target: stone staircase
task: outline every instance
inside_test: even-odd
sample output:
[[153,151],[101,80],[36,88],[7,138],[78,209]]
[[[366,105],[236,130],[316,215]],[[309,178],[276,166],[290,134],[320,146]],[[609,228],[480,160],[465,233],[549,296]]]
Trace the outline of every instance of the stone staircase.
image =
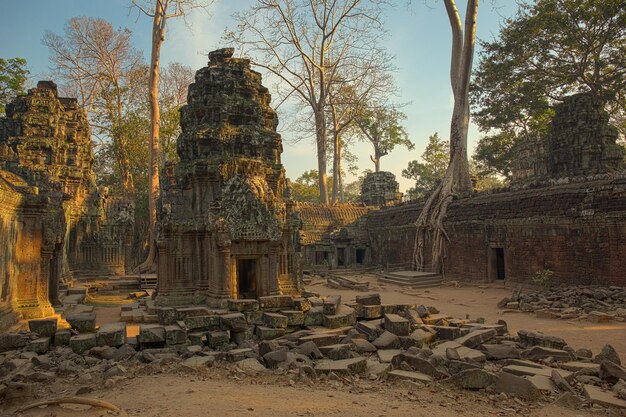
[[436,287],[442,285],[443,277],[437,273],[420,271],[403,270],[403,271],[384,272],[382,276],[379,277],[379,282],[386,283],[415,288],[423,288]]

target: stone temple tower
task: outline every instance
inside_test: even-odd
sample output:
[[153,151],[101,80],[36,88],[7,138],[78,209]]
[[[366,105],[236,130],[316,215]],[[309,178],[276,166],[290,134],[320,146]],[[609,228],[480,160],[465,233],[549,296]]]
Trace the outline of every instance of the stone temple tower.
[[163,187],[161,231],[158,246],[158,303],[168,305],[211,302],[218,305],[231,298],[238,299],[297,292],[299,282],[295,273],[294,246],[294,230],[299,221],[291,214],[292,203],[285,198],[286,188],[285,174],[280,158],[282,151],[281,136],[276,133],[277,115],[270,106],[271,95],[261,83],[261,75],[251,69],[249,60],[232,57],[234,49],[226,48],[210,52],[208,66],[199,70],[188,92],[188,104],[181,109],[181,134],[177,141],[178,164],[168,166]]

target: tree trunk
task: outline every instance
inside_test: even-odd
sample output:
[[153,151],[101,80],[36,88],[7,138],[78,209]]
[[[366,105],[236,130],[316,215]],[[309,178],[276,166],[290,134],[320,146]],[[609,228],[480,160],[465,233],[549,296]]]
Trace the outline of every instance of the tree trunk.
[[[465,38],[460,19],[454,0],[444,0],[453,35],[452,55],[450,76],[455,102],[450,128],[450,160],[448,168],[440,184],[428,198],[415,224],[417,228],[414,249],[414,267],[419,270],[431,269],[433,272],[444,273],[444,265],[446,254],[447,235],[443,225],[448,206],[455,197],[472,192],[472,187],[467,156],[467,139],[469,120],[469,104],[468,93],[474,49],[476,20],[478,5],[478,0],[468,0],[465,23]],[[430,249],[430,256],[427,256],[426,249]]]
[[341,147],[339,136],[336,131],[333,131],[333,177],[332,192],[331,203],[334,205],[337,201],[339,192],[338,192],[340,172],[340,145]]
[[327,178],[327,164],[326,145],[327,141],[325,117],[323,107],[315,110],[316,138],[317,148],[318,170],[319,177],[318,179],[320,194],[320,203],[324,205],[328,205]]
[[149,215],[148,219],[149,235],[149,252],[147,258],[138,268],[139,272],[156,271],[156,265],[157,217],[157,203],[159,195],[159,135],[160,113],[158,98],[159,68],[160,62],[160,49],[164,39],[165,19],[166,11],[164,9],[162,0],[156,0],[156,4],[152,32],[152,47],[150,68],[149,93],[149,98],[151,110],[150,164],[149,183]]
[[337,176],[339,195],[339,201],[344,204],[344,191],[343,186],[342,163],[342,148],[341,143],[339,138],[339,146],[337,154],[338,161],[337,165],[337,169],[338,173]]

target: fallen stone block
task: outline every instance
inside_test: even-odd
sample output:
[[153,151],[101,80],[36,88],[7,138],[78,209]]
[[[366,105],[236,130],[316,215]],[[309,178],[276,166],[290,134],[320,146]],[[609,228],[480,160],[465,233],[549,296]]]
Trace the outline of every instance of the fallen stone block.
[[494,329],[481,329],[483,330],[478,330],[468,333],[468,334],[457,339],[455,339],[456,342],[470,348],[474,348],[492,339],[497,335],[497,331]]
[[174,307],[176,320],[177,321],[183,320],[189,317],[208,316],[214,315],[215,313],[211,311],[206,307],[202,306],[193,306],[189,307]]
[[51,337],[40,337],[34,340],[31,340],[29,347],[29,350],[39,355],[43,355],[49,350],[51,342]]
[[358,317],[364,319],[368,320],[381,318],[383,317],[383,313],[382,309],[380,305],[361,305],[358,311]]
[[220,330],[216,330],[214,331],[210,331],[205,333],[206,337],[206,344],[213,349],[215,349],[219,347],[229,343],[231,336],[229,331],[225,330],[224,331]]
[[308,341],[294,348],[293,351],[294,353],[298,353],[306,356],[312,359],[320,359],[324,357],[317,345],[312,341]]
[[405,352],[397,355],[392,359],[392,364],[394,368],[398,367],[403,363],[401,362],[406,362],[412,369],[416,371],[430,376],[437,379],[441,379],[447,377],[447,373],[443,372],[439,370],[431,363],[426,359],[422,357]]
[[520,350],[516,346],[509,344],[483,344],[478,348],[486,355],[488,360],[498,360],[507,359],[520,358]]
[[567,379],[571,374],[571,372],[562,369],[558,369],[542,367],[541,368],[524,366],[514,365],[507,365],[502,368],[502,372],[510,373],[515,375],[522,376],[529,375],[527,376],[541,375],[547,377],[551,377],[553,371],[558,372],[562,377]]
[[377,351],[378,358],[381,363],[391,363],[394,357],[398,355],[403,352],[402,350],[398,349],[381,349]]
[[164,326],[153,324],[141,324],[138,338],[138,342],[142,345],[163,344],[166,342],[166,335]]
[[473,361],[479,363],[484,363],[486,360],[486,355],[483,353],[475,349],[472,349],[462,345],[455,341],[446,341],[436,346],[433,350],[433,354],[438,355],[444,357],[448,357],[448,350],[454,350],[458,356],[458,360],[469,361],[467,360]]
[[288,320],[287,317],[281,314],[265,312],[263,315],[263,322],[266,327],[277,328],[286,328],[288,324]]
[[387,372],[387,379],[392,380],[408,380],[413,382],[428,383],[433,381],[433,378],[427,375],[417,372],[408,371],[396,369],[391,371]]
[[247,323],[250,325],[263,325],[263,314],[265,314],[261,311],[248,311],[244,313],[246,318]]
[[426,345],[430,343],[434,340],[436,336],[436,332],[428,327],[427,330],[419,328],[413,331],[409,336],[411,338],[415,340],[419,346]]
[[120,314],[120,321],[123,322],[128,323],[132,323],[133,321],[133,311],[121,311]]
[[288,318],[287,319],[287,323],[288,327],[296,326],[300,326],[304,325],[304,315],[303,311],[297,310],[283,310],[279,313]]
[[192,369],[197,370],[210,367],[214,364],[215,360],[215,356],[194,356],[187,359],[182,362],[182,366]]
[[599,374],[600,370],[600,365],[592,362],[572,361],[560,363],[560,367],[566,370],[573,372],[577,372],[582,370],[587,371],[591,370],[595,375]]
[[433,328],[436,332],[437,339],[444,340],[454,340],[461,337],[461,328],[453,326],[434,326]]
[[175,309],[171,307],[157,307],[156,312],[159,320],[159,324],[166,325],[174,324],[178,319],[177,313]]
[[626,401],[621,399],[616,396],[611,392],[605,391],[593,385],[586,384],[582,386],[584,395],[588,400],[591,404],[596,404],[607,407],[611,407],[621,409],[626,409]]
[[447,325],[448,320],[452,317],[449,316],[444,314],[431,314],[426,317],[422,317],[422,319],[426,325]]
[[273,328],[262,326],[256,326],[255,332],[258,338],[262,340],[270,340],[275,339],[284,335],[286,330],[283,328]]
[[574,359],[573,355],[569,352],[563,350],[550,348],[541,346],[535,346],[531,348],[523,351],[522,351],[520,355],[521,358],[530,360],[534,361],[538,361],[542,359],[551,358],[557,361],[570,361]]
[[358,353],[362,354],[363,353],[375,352],[378,350],[377,349],[373,344],[368,341],[364,339],[359,338],[355,338],[350,341],[350,342],[353,346],[354,350]]
[[242,312],[255,311],[259,310],[259,301],[255,299],[239,299],[235,300],[231,298],[228,302],[228,306],[229,310],[234,311]]
[[309,342],[313,342],[318,348],[321,347],[336,344],[339,342],[340,336],[336,334],[328,333],[318,333],[307,336],[301,337],[298,341],[298,343],[303,344]]
[[356,315],[354,309],[344,305],[339,307],[341,308],[336,309],[334,314],[330,315],[324,314],[323,319],[323,326],[333,329],[343,327],[350,326],[354,326],[356,323]]
[[375,339],[372,343],[377,349],[399,349],[400,345],[398,336],[388,331],[384,331],[379,337]]
[[126,344],[126,323],[122,322],[118,322],[116,323],[111,323],[102,325],[96,333],[97,343],[98,346],[110,346],[117,347]]
[[379,293],[370,293],[372,294],[361,295],[357,295],[355,299],[356,303],[358,303],[364,306],[371,306],[380,305],[381,303],[381,298]]
[[380,336],[384,331],[382,327],[382,320],[372,320],[368,321],[361,321],[357,323],[355,327],[358,332],[365,335],[370,342],[374,340]]
[[81,333],[87,333],[95,331],[96,321],[96,313],[79,313],[69,315],[66,319],[73,329],[74,329]]
[[626,381],[626,369],[608,360],[601,362],[599,375],[601,379],[606,380],[613,384],[617,383],[620,379]]
[[408,336],[410,332],[410,322],[406,319],[396,314],[385,314],[384,319],[384,329],[398,336]]
[[202,346],[204,343],[206,339],[206,332],[205,332],[199,331],[201,332],[193,332],[187,333],[187,336],[188,340],[191,345],[195,345]]
[[597,311],[593,311],[589,313],[588,312],[587,318],[590,322],[595,323],[608,323],[612,321],[613,320],[613,316],[602,312]]
[[293,301],[294,305],[294,309],[299,311],[306,312],[310,310],[312,306],[312,305],[309,299],[305,298],[301,297],[303,298],[295,298]]
[[249,357],[253,356],[254,354],[253,350],[250,348],[241,348],[237,349],[233,349],[227,352],[227,360],[231,362],[237,362],[246,358]]
[[501,372],[498,376],[494,389],[496,392],[500,392],[529,400],[538,399],[541,395],[540,391],[529,379],[506,372]]
[[319,326],[323,325],[324,318],[323,311],[323,307],[311,307],[304,315],[304,326]]
[[621,366],[621,361],[619,356],[614,348],[611,345],[607,344],[602,348],[600,353],[593,358],[593,362],[600,364],[606,360],[607,360]]
[[249,325],[244,314],[240,312],[236,313],[227,314],[220,316],[220,325],[222,330],[239,331],[243,331],[247,329]]
[[57,346],[68,346],[71,336],[71,331],[68,329],[60,329],[62,330],[57,330],[54,336],[54,345]]
[[545,335],[541,333],[537,332],[531,332],[524,330],[518,331],[518,336],[520,340],[520,344],[527,347],[536,346],[542,346],[550,348],[559,349],[563,349],[567,345],[564,339],[555,336]]
[[[185,326],[188,330],[216,330],[220,328],[220,316],[214,315],[206,315],[204,316],[188,316],[183,319]],[[174,324],[175,322],[169,323]]]
[[324,315],[333,315],[337,314],[337,310],[339,307],[341,303],[341,296],[337,295],[331,295],[326,297],[323,304],[323,311]]
[[561,395],[555,400],[554,404],[558,406],[575,410],[581,408],[583,405],[583,401],[578,395],[573,392],[566,392]]
[[31,319],[28,323],[30,331],[36,333],[41,337],[53,337],[57,329],[57,318],[47,318],[45,319]]
[[315,366],[315,370],[318,372],[327,373],[334,372],[338,374],[360,374],[366,371],[367,367],[367,362],[366,358],[358,358],[346,359],[337,361],[329,360],[319,361]]
[[268,311],[272,311],[285,310],[293,309],[294,304],[292,296],[288,295],[277,295],[273,296],[267,296],[259,297],[259,306],[261,310]]
[[70,337],[69,346],[74,353],[81,354],[87,351],[92,348],[97,346],[96,337],[96,333],[84,333]]
[[171,345],[181,345],[187,342],[187,331],[183,328],[178,325],[174,324],[175,325],[170,325],[164,326],[166,340],[166,344]]
[[255,358],[247,358],[236,362],[236,366],[246,374],[255,374],[260,373],[267,372],[267,368],[262,364]]
[[497,382],[498,377],[494,374],[481,369],[467,369],[461,371],[455,375],[448,379],[448,381],[464,389],[475,390],[483,389],[493,385]]

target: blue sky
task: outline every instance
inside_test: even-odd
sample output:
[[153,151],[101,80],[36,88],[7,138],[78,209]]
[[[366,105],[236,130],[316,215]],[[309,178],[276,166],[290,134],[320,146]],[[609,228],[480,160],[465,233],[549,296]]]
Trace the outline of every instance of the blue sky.
[[[411,7],[401,6],[390,9],[387,15],[389,34],[387,47],[395,59],[397,70],[395,76],[400,92],[397,102],[410,103],[403,109],[407,116],[406,127],[410,138],[417,146],[412,152],[400,147],[381,160],[381,169],[395,173],[403,191],[411,186],[411,181],[401,177],[401,172],[411,160],[418,159],[424,149],[431,134],[438,131],[442,138],[448,138],[449,126],[452,109],[452,96],[449,79],[451,36],[447,17],[442,0],[413,0]],[[128,9],[131,0],[23,0],[3,2],[3,11],[0,17],[0,57],[7,58],[18,56],[27,59],[31,75],[31,82],[48,78],[48,49],[40,43],[44,32],[48,30],[61,34],[65,23],[70,17],[82,15],[106,19],[116,27],[126,27],[132,30],[135,46],[143,52],[147,60],[150,54],[151,20]],[[163,62],[178,61],[197,70],[206,65],[208,51],[225,46],[221,40],[224,29],[234,27],[231,15],[248,7],[252,0],[218,0],[209,14],[199,11],[192,14],[185,25],[181,20],[171,22],[161,56]],[[282,131],[284,143],[283,163],[290,178],[295,179],[304,171],[317,168],[315,147],[312,142],[291,143],[292,134]],[[494,3],[482,1],[478,13],[477,38],[490,39],[497,35],[501,20],[514,14],[516,9],[514,0],[500,0]],[[374,168],[369,159],[370,149],[367,143],[356,143],[352,150],[359,158],[359,169]],[[469,136],[471,150],[481,134],[471,125]],[[457,0],[463,18],[465,0]],[[355,178],[347,177],[347,183]]]

